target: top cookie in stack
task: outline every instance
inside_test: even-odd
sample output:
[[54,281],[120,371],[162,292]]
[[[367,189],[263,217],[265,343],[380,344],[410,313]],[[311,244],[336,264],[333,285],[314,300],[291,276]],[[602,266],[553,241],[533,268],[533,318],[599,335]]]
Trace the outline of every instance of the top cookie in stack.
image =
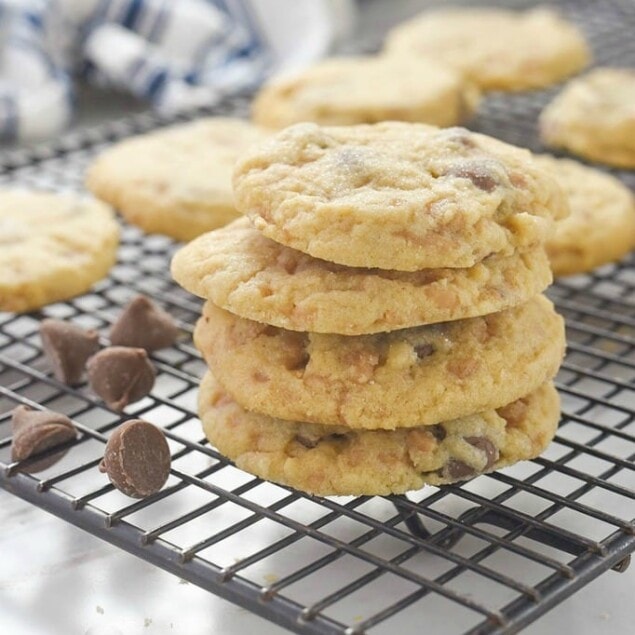
[[203,382],[199,406],[208,438],[239,465],[265,478],[318,494],[382,494],[460,480],[539,454],[554,434],[558,418],[557,396],[550,381],[558,369],[564,346],[563,322],[540,293],[552,280],[544,244],[555,220],[567,215],[566,199],[551,177],[535,165],[528,152],[465,130],[394,122],[327,129],[305,123],[288,128],[243,156],[236,166],[234,183],[237,208],[249,217],[199,238],[176,254],[172,274],[186,288],[209,300],[194,337],[213,372]]
[[294,125],[239,161],[235,169],[236,207],[252,219],[256,228],[271,239],[319,258],[351,266],[409,271],[442,267],[470,267],[491,254],[505,255],[543,243],[554,217],[560,218],[568,209],[557,183],[530,160],[527,152],[487,137],[456,128],[438,130],[430,126],[391,122],[374,125],[322,128],[314,124]]

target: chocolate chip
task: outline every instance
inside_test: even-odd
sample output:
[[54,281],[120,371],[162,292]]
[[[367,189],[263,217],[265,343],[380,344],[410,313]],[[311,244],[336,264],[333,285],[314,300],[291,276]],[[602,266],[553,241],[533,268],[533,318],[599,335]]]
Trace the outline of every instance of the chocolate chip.
[[111,435],[106,446],[104,457],[99,466],[100,471],[106,473],[114,486],[127,495],[134,498],[142,498],[158,492],[164,485],[169,475],[171,463],[170,451],[163,430],[143,420],[129,420],[117,428]]
[[80,383],[87,359],[99,350],[98,334],[95,330],[86,331],[75,325],[61,320],[51,319],[44,319],[40,325],[40,334],[43,352],[49,363],[57,380],[69,385]]
[[[495,445],[486,437],[478,436],[465,437],[465,441],[485,454],[486,458],[486,464],[480,472],[489,470],[499,458],[499,452]],[[456,480],[463,480],[474,476],[480,471],[458,459],[450,459],[444,469],[444,477]]]
[[461,127],[452,127],[441,130],[438,134],[451,142],[458,143],[467,148],[473,148],[477,147],[472,134],[468,129]]
[[488,438],[481,436],[471,436],[469,437],[464,437],[466,442],[485,453],[486,457],[486,464],[484,470],[490,469],[499,458],[499,450]]
[[472,160],[458,163],[452,166],[445,172],[444,176],[451,176],[469,179],[478,189],[490,193],[499,185],[499,180],[490,167],[484,161]]
[[319,441],[319,438],[311,438],[304,436],[300,434],[295,435],[295,440],[302,445],[307,448],[311,449],[316,447]]
[[323,436],[316,435],[312,437],[300,433],[294,437],[297,442],[309,449],[315,448],[321,441],[325,441],[342,442],[348,440],[348,435],[344,433],[334,433]]
[[429,430],[434,438],[438,441],[442,441],[447,437],[447,432],[443,426],[439,424],[430,426]]
[[147,356],[147,352],[143,348],[111,347],[101,351],[89,359],[86,367],[91,388],[104,400],[111,409],[121,411],[129,404],[139,400],[148,394],[154,385],[155,377],[155,371]]
[[[64,415],[49,411],[39,411],[23,406],[19,406],[13,410],[11,422],[12,428],[12,438],[11,455],[13,461],[21,461],[55,447],[76,439],[77,433],[71,420]],[[22,471],[30,473],[39,472],[53,465],[65,455],[68,450],[67,448],[54,453],[23,467]]]
[[144,295],[138,295],[125,308],[111,328],[110,333],[110,340],[113,345],[142,348],[150,352],[173,345],[178,335],[178,329],[172,317]]
[[414,350],[419,360],[429,356],[434,353],[435,349],[433,345],[428,343],[425,343],[414,346]]
[[343,442],[349,439],[349,435],[344,433],[332,433],[325,438],[329,440],[337,442]]
[[472,477],[476,475],[477,471],[472,467],[462,461],[455,459],[450,459],[445,467],[444,474],[445,477],[453,480],[464,480]]

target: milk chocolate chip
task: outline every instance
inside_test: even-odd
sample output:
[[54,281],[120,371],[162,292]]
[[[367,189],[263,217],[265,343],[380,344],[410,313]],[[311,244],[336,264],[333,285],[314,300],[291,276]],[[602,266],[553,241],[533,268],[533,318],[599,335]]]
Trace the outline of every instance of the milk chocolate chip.
[[490,469],[499,457],[499,450],[487,437],[479,436],[471,436],[469,437],[465,437],[465,441],[485,453],[486,457],[486,464],[484,470]]
[[155,371],[147,356],[147,352],[143,348],[111,347],[101,351],[89,359],[86,367],[91,389],[105,401],[110,408],[116,411],[121,411],[129,404],[139,400],[148,394],[154,385],[155,377]]
[[178,333],[178,329],[172,317],[144,295],[139,295],[128,304],[112,326],[110,332],[110,340],[113,345],[142,348],[149,352],[171,346],[176,340]]
[[341,442],[348,439],[348,435],[344,433],[333,433],[322,436],[318,434],[314,434],[308,433],[309,434],[297,433],[293,439],[308,449],[314,449],[321,441],[330,441]]
[[294,438],[299,443],[305,447],[309,449],[315,448],[318,444],[320,439],[319,437],[311,437],[304,435],[300,434],[296,434]]
[[142,498],[160,491],[169,476],[171,461],[170,451],[163,430],[143,420],[129,420],[117,428],[111,435],[106,446],[104,457],[98,469],[107,474],[112,484],[120,491],[133,498]]
[[478,473],[473,467],[457,459],[450,459],[446,465],[445,472],[446,472],[445,477],[455,480],[464,480],[474,476]]
[[[465,437],[465,441],[483,452],[486,457],[486,464],[482,471],[484,472],[489,470],[499,458],[499,450],[487,437],[471,436]],[[475,476],[478,472],[475,468],[457,459],[451,459],[446,466],[446,476],[455,480],[463,480]]]
[[95,330],[86,331],[75,325],[61,320],[51,319],[44,319],[40,326],[40,333],[43,351],[53,371],[55,377],[60,381],[69,385],[78,384],[81,380],[87,359],[99,350],[98,334]]
[[422,343],[424,344],[419,344],[414,347],[415,354],[416,354],[418,359],[422,359],[431,355],[435,352],[434,346],[429,343]]
[[[468,148],[473,148],[477,147],[471,132],[465,128],[459,127],[451,127],[440,130],[437,134],[442,138],[448,141],[459,144]],[[464,104],[465,100],[463,100]]]
[[451,176],[469,179],[477,188],[488,193],[492,192],[501,183],[500,176],[495,173],[505,169],[498,165],[494,166],[491,161],[468,160],[460,162],[450,168],[445,174]]
[[[78,434],[71,420],[64,415],[49,411],[38,411],[22,405],[13,410],[11,422],[12,428],[12,438],[11,455],[13,461],[21,461],[55,447],[75,439]],[[67,453],[68,447],[38,460],[22,468],[24,472],[32,473],[44,470],[56,463]]]

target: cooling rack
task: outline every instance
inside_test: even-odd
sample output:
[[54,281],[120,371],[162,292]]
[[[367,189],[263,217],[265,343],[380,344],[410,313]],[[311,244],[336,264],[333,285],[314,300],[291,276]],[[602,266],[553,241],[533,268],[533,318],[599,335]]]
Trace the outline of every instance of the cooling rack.
[[[195,412],[196,388],[205,368],[190,339],[202,303],[172,283],[167,266],[176,246],[165,237],[148,236],[124,224],[118,262],[109,277],[84,296],[26,315],[0,314],[0,487],[131,553],[298,633],[420,633],[423,616],[426,630],[440,635],[514,633],[607,570],[624,571],[635,546],[635,258],[558,282],[549,292],[567,321],[568,353],[557,382],[563,401],[563,418],[556,440],[541,457],[474,480],[461,486],[429,487],[405,497],[311,497],[262,481],[238,470],[205,442]],[[43,359],[37,331],[42,317],[59,317],[105,333],[122,306],[137,292],[153,297],[177,319],[183,335],[175,346],[152,355],[159,374],[152,395],[129,407],[123,418],[142,417],[164,427],[173,453],[171,477],[160,494],[134,502],[115,490],[97,469],[108,435],[123,419],[109,410],[84,385],[71,389],[55,381]],[[52,145],[8,152],[0,157],[0,183],[60,190],[81,190],[83,172],[90,159],[115,140],[198,114],[246,115],[250,96],[234,97],[215,108],[170,119],[144,114],[64,137]],[[18,403],[63,412],[73,419],[82,434],[60,462],[38,475],[27,475],[10,461],[10,412]],[[599,62],[635,65],[635,6],[627,2],[559,2],[561,9],[586,30]],[[555,90],[488,97],[473,128],[540,151],[536,138],[536,116]],[[634,174],[616,173],[634,188]]]

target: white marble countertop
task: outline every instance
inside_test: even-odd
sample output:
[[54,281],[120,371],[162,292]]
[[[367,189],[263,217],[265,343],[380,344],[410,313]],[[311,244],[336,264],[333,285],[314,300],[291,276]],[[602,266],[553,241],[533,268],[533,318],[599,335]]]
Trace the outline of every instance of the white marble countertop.
[[[281,635],[287,631],[237,606],[161,570],[94,537],[5,492],[0,491],[2,537],[0,541],[0,633],[14,635],[182,635],[242,635],[256,632],[260,635]],[[564,602],[524,631],[528,635],[559,635],[568,632],[584,635],[632,633],[635,620],[635,566],[622,573],[608,572]]]

